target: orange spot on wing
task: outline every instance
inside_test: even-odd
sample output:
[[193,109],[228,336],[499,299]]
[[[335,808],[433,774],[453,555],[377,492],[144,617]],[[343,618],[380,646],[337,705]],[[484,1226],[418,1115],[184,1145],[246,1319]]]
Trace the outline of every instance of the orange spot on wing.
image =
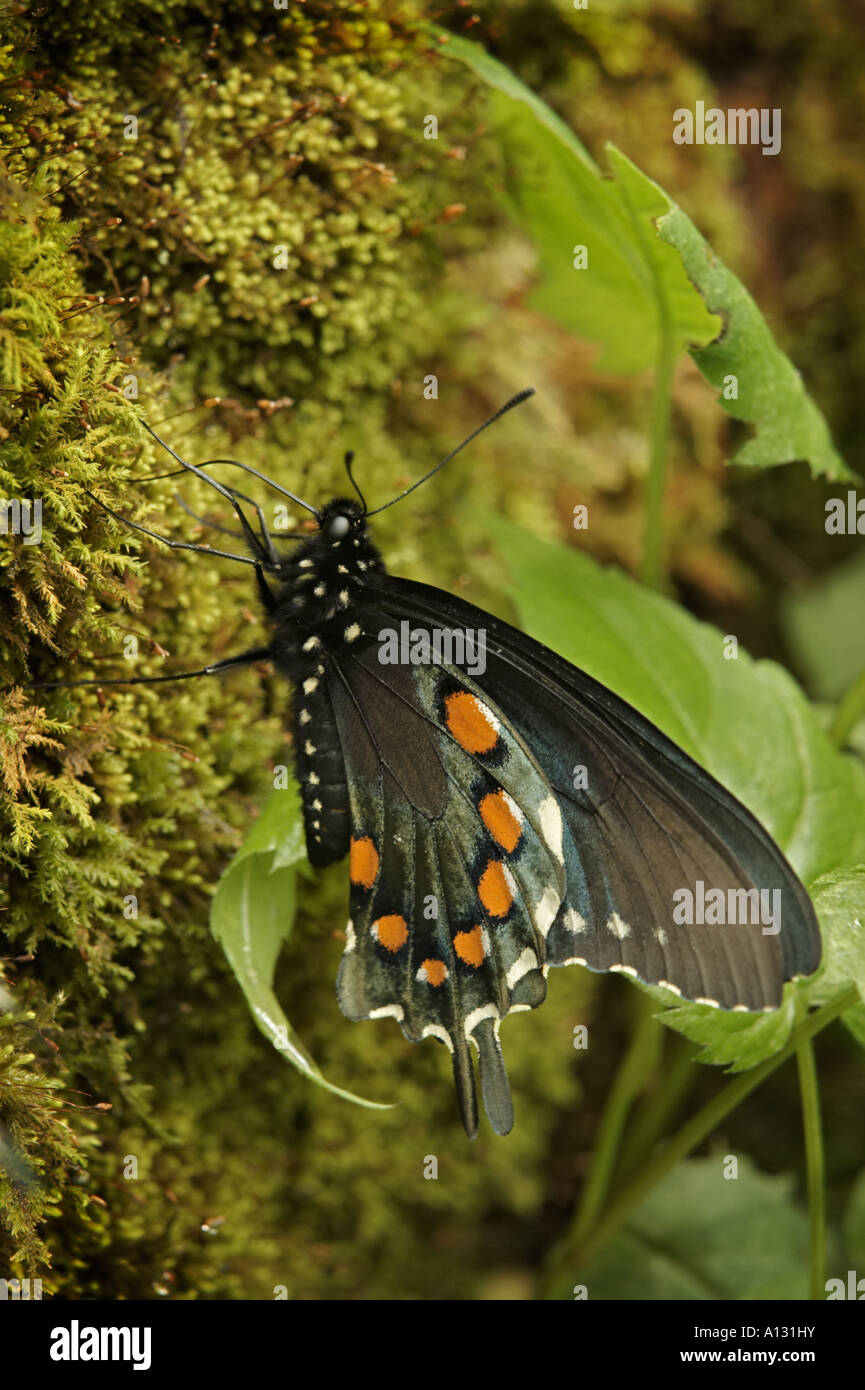
[[408,937],[408,927],[405,919],[400,914],[389,914],[376,919],[373,924],[373,930],[380,944],[390,951],[395,953],[403,946]]
[[476,968],[482,964],[484,957],[484,951],[482,939],[482,930],[480,926],[476,926],[470,931],[459,932],[454,938],[454,946],[456,953],[463,962]]
[[489,753],[498,742],[499,734],[491,712],[476,697],[465,691],[458,691],[448,696],[445,701],[447,727],[460,745],[467,751],[474,754]]
[[374,843],[370,837],[352,838],[350,848],[350,879],[352,883],[367,889],[372,888],[379,868],[379,856]]
[[513,851],[519,843],[522,833],[522,828],[514,807],[504,790],[484,795],[480,805],[481,818],[496,842],[509,852]]
[[435,987],[439,986],[444,983],[447,976],[447,969],[443,961],[434,959],[427,959],[422,962],[422,967],[427,983]]
[[513,903],[513,891],[503,864],[496,860],[490,860],[482,873],[478,887],[480,901],[491,916],[502,917],[506,915]]

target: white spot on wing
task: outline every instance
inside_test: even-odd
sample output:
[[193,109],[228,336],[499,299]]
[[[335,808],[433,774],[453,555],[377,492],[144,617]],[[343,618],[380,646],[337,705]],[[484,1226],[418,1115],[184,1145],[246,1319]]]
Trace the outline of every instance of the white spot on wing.
[[548,887],[534,910],[536,925],[542,936],[546,938],[558,911],[561,900],[559,895],[553,887]]
[[402,1022],[404,1015],[403,1005],[397,1004],[392,1004],[377,1008],[371,1011],[368,1016],[370,1020],[388,1017],[392,1017],[398,1021]]
[[542,835],[547,847],[560,864],[564,864],[563,845],[563,832],[561,812],[557,801],[554,796],[549,796],[540,805],[538,811]]
[[492,1002],[474,1009],[466,1018],[464,1028],[466,1038],[474,1041],[471,1035],[480,1022],[487,1018],[497,1019],[499,1015],[497,1008]]
[[422,1031],[422,1039],[431,1036],[437,1038],[446,1045],[452,1055],[454,1051],[454,1046],[451,1038],[448,1032],[443,1026],[436,1024],[428,1024]]
[[588,929],[587,923],[581,914],[572,909],[568,909],[564,917],[564,924],[565,928],[574,934],[580,934],[585,933]]
[[621,918],[617,912],[613,912],[606,924],[607,930],[619,940],[624,940],[631,934],[631,927]]
[[303,681],[303,692],[308,695],[313,693],[318,687],[319,682],[317,678],[314,677],[310,677]]
[[670,982],[662,979],[657,982],[659,986],[668,990],[677,996],[682,998],[682,990]]
[[614,964],[608,967],[611,972],[620,973],[627,975],[633,978],[638,978],[636,969],[630,966],[621,964]]
[[511,966],[507,972],[506,981],[509,988],[513,989],[517,982],[527,974],[538,966],[538,960],[532,948],[526,948],[518,958]]
[[346,944],[344,954],[349,954],[356,948],[356,935],[354,927],[353,920],[349,919],[346,926]]

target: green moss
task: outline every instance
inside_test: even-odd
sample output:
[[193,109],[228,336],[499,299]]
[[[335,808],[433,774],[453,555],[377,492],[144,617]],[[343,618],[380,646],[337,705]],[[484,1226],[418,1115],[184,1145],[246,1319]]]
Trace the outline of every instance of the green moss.
[[[162,427],[194,460],[229,451],[320,494],[335,487],[342,447],[358,446],[366,488],[390,494],[407,473],[402,448],[430,360],[460,322],[436,323],[425,292],[442,273],[437,236],[459,244],[460,229],[425,227],[431,209],[459,202],[463,167],[420,139],[430,79],[400,16],[310,4],[277,21],[274,39],[232,28],[203,54],[190,10],[172,12],[185,43],[136,47],[110,6],[84,16],[63,8],[9,55],[13,144],[0,237],[0,333],[10,389],[0,396],[0,489],[43,501],[43,544],[12,537],[3,553],[2,689],[0,830],[7,985],[0,1118],[29,1179],[4,1178],[6,1243],[0,1266],[43,1278],[45,1290],[75,1297],[255,1297],[284,1283],[292,1296],[402,1296],[400,1267],[411,1263],[419,1219],[452,1223],[457,1210],[538,1209],[544,1126],[525,1126],[506,1154],[490,1142],[482,1164],[461,1137],[443,1052],[408,1048],[398,1032],[347,1025],[332,993],[345,909],[343,868],[308,886],[280,995],[322,1062],[349,1084],[403,1104],[383,1119],[317,1093],[263,1044],[207,928],[208,896],[268,785],[272,763],[285,760],[285,689],[252,673],[174,687],[29,693],[14,681],[163,670],[166,650],[176,670],[251,644],[248,573],[145,543],[92,502],[91,496],[176,538],[201,532],[175,505],[172,483],[135,484],[166,465],[138,428],[130,380],[144,401],[170,390],[173,403],[146,410],[157,421],[212,394],[237,402]],[[434,74],[435,106],[458,143],[474,116]],[[382,536],[409,567],[427,550],[388,515]],[[424,1274],[430,1291],[448,1277],[457,1225]],[[425,1183],[421,1163],[447,1135],[446,1183]],[[551,1091],[572,1094],[567,1035]],[[460,538],[451,533],[439,550],[443,572],[459,568]],[[185,480],[184,500],[212,516],[212,493]],[[370,1258],[390,1245],[400,1256],[370,1281]],[[123,114],[138,113],[138,139],[123,145]],[[273,269],[273,245],[288,246],[286,269]],[[403,411],[393,385],[414,379]],[[522,1080],[531,1091],[528,1028]],[[255,404],[291,396],[295,409]],[[446,514],[448,492],[430,505]]]
[[[554,972],[544,1009],[509,1021],[503,1036],[518,1112],[509,1140],[464,1141],[443,1048],[409,1045],[388,1022],[349,1025],[333,996],[347,897],[344,865],[303,883],[301,912],[277,984],[288,1015],[333,1080],[400,1107],[386,1114],[363,1111],[309,1086],[264,1043],[207,928],[209,894],[271,783],[271,766],[287,760],[285,687],[260,673],[126,691],[25,691],[25,681],[185,669],[251,645],[260,637],[247,570],[150,544],[107,516],[89,495],[173,538],[206,538],[175,500],[225,522],[211,492],[193,480],[138,483],[170,465],[137,425],[139,411],[193,461],[233,454],[315,500],[339,488],[342,450],[354,446],[364,491],[382,502],[436,460],[512,390],[534,383],[542,393],[415,498],[415,510],[383,512],[376,534],[393,569],[452,587],[504,612],[501,564],[484,549],[483,507],[503,510],[547,535],[567,532],[571,505],[593,489],[593,544],[624,563],[633,562],[643,447],[643,383],[591,382],[591,358],[521,306],[534,272],[530,251],[501,228],[495,193],[507,170],[484,126],[484,96],[411,35],[420,6],[318,2],[242,12],[224,5],[61,1],[40,17],[12,16],[2,57],[0,285],[0,496],[43,499],[43,544],[2,536],[0,634],[0,1271],[32,1275],[63,1297],[269,1298],[283,1284],[292,1298],[475,1297],[496,1272],[526,1289],[573,1196],[580,1154],[591,1146],[571,1028],[591,1014],[595,983],[574,972]],[[596,147],[610,136],[671,187],[672,148],[649,148],[653,118],[691,100],[702,69],[672,25],[650,27],[643,5],[611,16],[513,3],[495,42]],[[714,411],[689,377],[679,389],[680,449],[699,461],[679,490],[675,527],[715,539],[725,517]],[[691,209],[732,261],[744,253],[743,213],[703,164],[693,164]],[[611,1020],[593,1028],[591,1120],[619,1045],[615,990]],[[439,375],[441,402],[422,399],[423,377]],[[439,115],[440,141],[421,139],[426,113]],[[425,1155],[439,1157],[439,1180],[423,1179]],[[137,140],[124,138],[124,117],[137,117]],[[712,584],[726,557],[710,553]]]

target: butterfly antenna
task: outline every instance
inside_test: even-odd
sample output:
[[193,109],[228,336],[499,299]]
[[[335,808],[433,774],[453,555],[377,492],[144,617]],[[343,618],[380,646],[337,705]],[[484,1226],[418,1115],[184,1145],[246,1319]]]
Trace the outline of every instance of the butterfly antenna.
[[[227,463],[239,468],[255,477],[318,517],[318,512],[315,508],[252,467],[237,460],[227,459],[210,460],[205,464],[199,466],[190,463],[181,458],[145,421],[141,421],[144,427],[159,444],[180,464],[182,469],[194,473],[224,495],[230,490],[223,491],[224,485],[218,483],[203,471],[204,466],[217,463]],[[173,473],[163,475],[152,475],[147,481],[162,477],[174,476]]]
[[259,647],[195,670],[155,676],[100,679],[96,678],[63,681],[32,682],[22,685],[24,690],[40,690],[83,687],[99,688],[113,686],[126,686],[159,683],[192,679],[215,674],[234,668],[250,665],[262,660],[268,660],[273,656],[270,647]]
[[368,513],[368,507],[361,490],[354,476],[352,467],[355,454],[353,450],[348,450],[345,455],[345,467],[350,481],[358,496],[363,507],[363,514],[365,517]]
[[534,388],[527,388],[510,399],[491,416],[464,439],[459,445],[424,476],[389,502],[366,515],[372,516],[395,504],[424,483],[442,468],[481,433],[494,423],[510,410],[535,394]]

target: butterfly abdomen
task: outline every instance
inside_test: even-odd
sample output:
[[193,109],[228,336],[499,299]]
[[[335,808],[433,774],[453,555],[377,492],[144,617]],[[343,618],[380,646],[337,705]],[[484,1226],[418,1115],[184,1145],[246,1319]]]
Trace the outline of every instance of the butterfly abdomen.
[[345,535],[333,541],[324,528],[299,545],[294,554],[283,563],[272,621],[274,630],[270,648],[275,666],[294,686],[291,723],[296,757],[296,775],[300,786],[309,859],[315,867],[322,867],[346,856],[349,846],[349,806],[343,755],[329,691],[329,681],[336,678],[339,659],[353,655],[370,640],[363,614],[363,591],[366,574],[383,567],[377,551],[368,540],[355,503],[340,498],[327,509],[347,517],[352,525]]

